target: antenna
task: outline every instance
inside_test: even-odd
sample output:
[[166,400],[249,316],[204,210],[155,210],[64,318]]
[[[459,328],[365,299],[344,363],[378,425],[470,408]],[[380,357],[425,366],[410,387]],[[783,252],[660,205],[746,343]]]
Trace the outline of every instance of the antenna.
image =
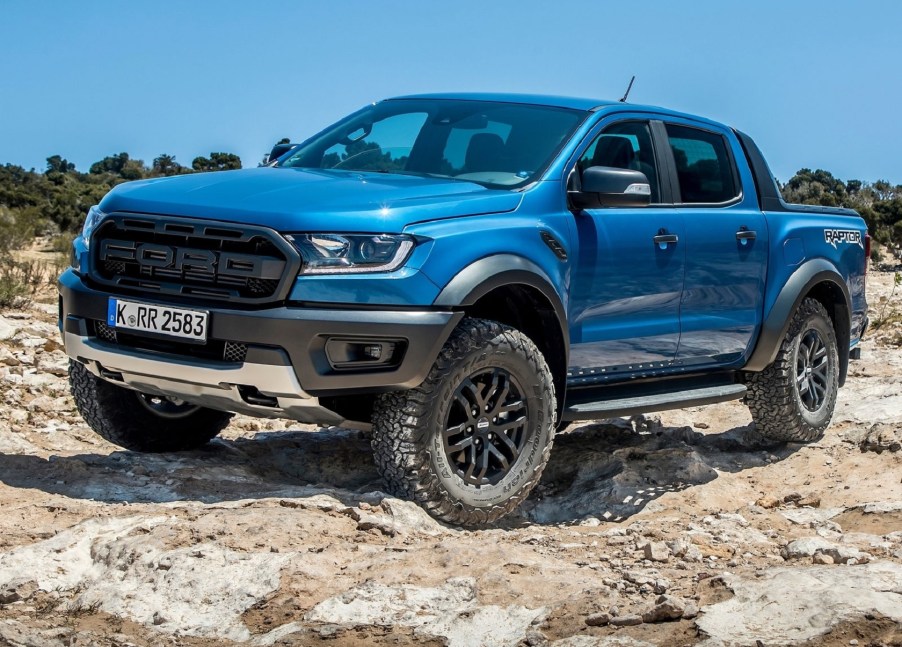
[[619,101],[624,103],[626,102],[636,77],[633,75],[630,81],[625,93],[621,99]]

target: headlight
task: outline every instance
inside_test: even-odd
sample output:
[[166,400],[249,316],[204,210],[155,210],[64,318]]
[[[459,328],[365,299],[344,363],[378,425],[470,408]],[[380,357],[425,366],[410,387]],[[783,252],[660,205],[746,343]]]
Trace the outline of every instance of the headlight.
[[91,234],[96,226],[106,215],[98,209],[97,205],[93,205],[89,210],[84,223],[81,234],[84,239],[86,247],[89,247]]
[[415,244],[414,238],[406,235],[340,234],[294,234],[286,237],[299,251],[303,259],[302,273],[309,274],[388,272],[401,267],[408,257]]

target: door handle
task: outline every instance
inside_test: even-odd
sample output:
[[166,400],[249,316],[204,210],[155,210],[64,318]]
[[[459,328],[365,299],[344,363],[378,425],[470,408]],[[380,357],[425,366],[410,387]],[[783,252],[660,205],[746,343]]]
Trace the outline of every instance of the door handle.
[[744,243],[745,245],[745,241],[754,240],[757,238],[757,234],[754,230],[749,230],[744,226],[739,229],[736,233],[736,239]]
[[678,237],[676,234],[672,234],[664,233],[663,228],[658,234],[653,237],[653,242],[657,245],[664,247],[670,243],[674,243],[674,244],[678,242]]

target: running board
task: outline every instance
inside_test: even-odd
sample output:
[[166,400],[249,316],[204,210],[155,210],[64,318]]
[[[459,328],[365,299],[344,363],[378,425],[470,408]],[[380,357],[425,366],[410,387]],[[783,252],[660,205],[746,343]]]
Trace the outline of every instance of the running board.
[[[742,398],[747,394],[747,386],[740,384],[725,384],[663,393],[647,394],[615,399],[604,399],[567,406],[561,415],[564,421],[591,420],[628,416],[637,414],[711,404]],[[604,394],[601,389],[598,394]]]

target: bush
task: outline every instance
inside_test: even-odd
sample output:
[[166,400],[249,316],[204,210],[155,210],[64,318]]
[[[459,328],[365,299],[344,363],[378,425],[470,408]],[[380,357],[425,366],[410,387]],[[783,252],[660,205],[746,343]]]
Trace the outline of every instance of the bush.
[[12,251],[23,248],[31,243],[36,233],[35,223],[28,217],[13,212],[4,206],[0,206],[0,254],[7,254]]
[[75,233],[63,233],[53,237],[50,247],[56,253],[61,255],[63,259],[68,259],[70,255],[73,241],[75,237]]
[[32,260],[22,261],[17,261],[9,253],[0,253],[0,309],[21,308],[29,304],[33,296],[43,287],[53,284],[57,277],[59,268],[42,262]]
[[872,329],[876,332],[886,327],[902,322],[902,314],[894,300],[897,289],[902,285],[902,274],[895,272],[894,278],[893,288],[888,298],[884,297],[881,298],[882,307],[879,313],[874,316],[871,325]]

